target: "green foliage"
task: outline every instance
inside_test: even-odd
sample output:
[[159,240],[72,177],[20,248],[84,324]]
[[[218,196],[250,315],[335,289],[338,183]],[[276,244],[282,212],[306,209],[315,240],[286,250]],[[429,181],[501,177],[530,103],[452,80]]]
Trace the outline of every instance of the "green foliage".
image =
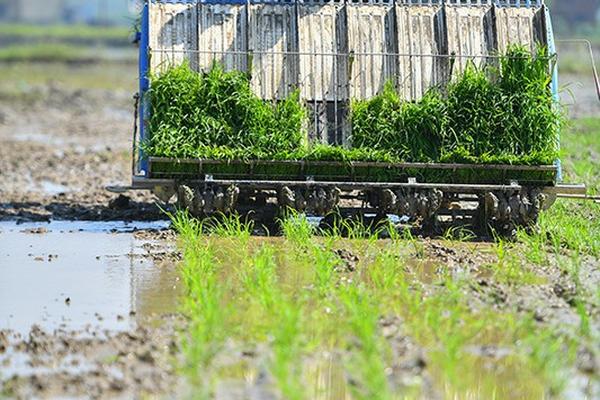
[[[286,238],[269,239],[248,237],[249,227],[234,220],[222,219],[224,226],[216,230],[181,213],[172,217],[182,240],[182,282],[187,292],[182,301],[188,321],[183,338],[184,366],[195,393],[211,399],[216,383],[223,379],[243,379],[258,370],[267,372],[282,398],[291,399],[317,398],[324,381],[332,383],[325,389],[342,388],[342,395],[358,399],[412,398],[410,388],[396,383],[389,373],[396,360],[398,337],[427,349],[427,373],[444,396],[450,398],[490,398],[499,397],[540,398],[546,392],[559,398],[568,371],[572,368],[577,341],[553,327],[539,324],[526,312],[484,305],[473,307],[471,292],[473,280],[448,273],[430,285],[415,275],[413,260],[408,256],[419,243],[421,259],[431,257],[430,251],[408,231],[390,241],[363,240],[370,228],[355,221],[350,228],[355,239],[344,238],[337,234],[327,237],[311,235],[315,232],[303,217],[292,213],[280,222]],[[489,279],[495,283],[524,284],[532,282],[514,255],[520,248],[500,240],[495,249],[498,263]],[[264,349],[267,356],[245,359],[238,372],[231,364],[232,348]],[[576,306],[582,325],[575,328],[586,340],[589,336],[592,320],[583,301]],[[493,359],[473,351],[483,346],[510,350],[505,356]],[[350,272],[336,249],[345,249],[359,260]],[[321,371],[317,377],[311,373],[316,369]],[[482,369],[482,361],[491,367]]]
[[330,161],[433,162],[534,164],[552,164],[557,157],[558,132],[563,120],[561,112],[555,105],[550,88],[549,57],[544,49],[534,56],[521,47],[511,47],[496,68],[490,65],[481,69],[469,64],[465,71],[443,91],[439,88],[432,88],[417,102],[403,101],[392,84],[387,84],[381,94],[369,100],[353,100],[351,111],[353,149],[319,144],[307,145],[302,127],[307,115],[297,91],[284,100],[272,105],[253,94],[248,75],[240,72],[225,72],[217,63],[208,72],[199,74],[191,70],[187,64],[172,68],[159,76],[153,76],[150,97],[152,112],[150,123],[151,139],[142,145],[148,155],[178,158],[198,158],[228,160],[325,160]]
[[[570,200],[559,199],[551,208],[540,215],[537,232],[519,232],[519,239],[527,248],[526,256],[532,262],[542,265],[547,262],[548,254],[558,254],[567,253],[592,255],[597,258],[600,253],[600,224],[595,222],[600,214],[600,205],[589,201],[581,202]],[[566,182],[585,183],[591,194],[597,194],[600,187],[600,171],[597,166],[598,154],[600,154],[600,140],[598,134],[600,127],[600,118],[587,118],[573,121],[572,125],[562,133],[563,140],[562,145],[564,154],[563,161],[563,169]]]
[[430,89],[419,102],[412,103],[403,101],[392,85],[388,84],[382,93],[371,100],[355,101],[352,108],[353,146],[390,151],[393,157],[412,162],[431,161],[435,162],[488,163],[551,164],[558,156],[558,132],[564,119],[562,114],[554,102],[550,88],[551,77],[547,52],[542,48],[535,57],[522,47],[511,47],[501,59],[499,68],[489,65],[479,70],[474,64],[469,64],[461,75],[447,86],[445,95],[438,87]]
[[397,159],[409,161],[435,161],[439,159],[439,153],[443,140],[442,136],[447,124],[444,101],[438,91],[434,90],[428,92],[420,102],[412,103],[401,100],[399,95],[391,84],[387,84],[381,94],[370,100],[362,101],[355,101],[352,106],[353,145],[358,148],[366,148],[391,151]]
[[356,342],[358,349],[352,354],[350,372],[359,384],[352,386],[353,394],[356,399],[375,399],[380,400],[392,398],[385,370],[386,346],[379,330],[379,320],[380,311],[376,299],[362,286],[345,286],[340,289],[339,297],[344,310],[348,331]]
[[279,223],[281,227],[282,232],[286,239],[298,246],[303,246],[310,241],[316,230],[310,223],[305,216],[292,209],[288,209],[284,218],[280,219]]
[[65,44],[39,43],[41,44],[21,45],[13,45],[4,47],[0,49],[0,61],[9,62],[27,61],[28,62],[70,62],[87,61],[99,58],[95,55],[91,54],[88,49],[82,46]]
[[238,71],[226,72],[216,63],[207,73],[200,74],[191,70],[187,63],[168,70],[159,76],[151,76],[152,86],[150,93],[150,100],[152,112],[150,122],[151,140],[143,145],[148,154],[170,157],[191,156],[206,158],[227,158],[230,150],[234,154],[247,153],[260,158],[268,158],[273,154],[292,151],[300,147],[303,141],[302,126],[306,113],[299,101],[299,93],[295,92],[286,99],[272,105],[263,101],[253,93],[247,75]]
[[2,23],[0,26],[0,37],[12,39],[13,38],[49,40],[59,40],[63,41],[74,40],[87,40],[104,41],[108,40],[113,41],[119,40],[126,44],[128,43],[128,39],[129,31],[127,27],[115,26],[110,27],[104,26],[82,25],[38,25],[30,24]]

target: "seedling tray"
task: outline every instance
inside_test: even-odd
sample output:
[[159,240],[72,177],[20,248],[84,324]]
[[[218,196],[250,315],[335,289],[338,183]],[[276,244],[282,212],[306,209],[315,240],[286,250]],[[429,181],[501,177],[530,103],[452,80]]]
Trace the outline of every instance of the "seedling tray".
[[274,161],[250,160],[180,159],[150,157],[149,162],[149,179],[173,179],[181,181],[196,180],[204,180],[208,177],[215,179],[293,181],[309,180],[337,182],[406,182],[413,177],[417,182],[430,183],[469,184],[506,184],[517,182],[522,185],[543,186],[552,186],[556,184],[558,169],[553,165],[530,166],[514,165],[463,164],[354,162],[322,161]]

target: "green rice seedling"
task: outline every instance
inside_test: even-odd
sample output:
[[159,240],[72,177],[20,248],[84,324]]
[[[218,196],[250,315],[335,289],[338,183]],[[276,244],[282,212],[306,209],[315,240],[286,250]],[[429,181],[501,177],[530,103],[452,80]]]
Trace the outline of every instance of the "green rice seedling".
[[385,226],[387,234],[392,242],[392,243],[396,244],[402,240],[402,235],[400,231],[396,225],[391,221],[387,220]]
[[207,371],[213,359],[220,351],[226,337],[226,326],[224,305],[222,301],[224,293],[218,282],[216,266],[211,250],[208,246],[202,249],[195,248],[191,250],[186,247],[184,254],[184,263],[181,269],[183,279],[187,293],[183,301],[182,308],[184,313],[189,319],[188,326],[182,338],[182,348],[185,355],[184,371],[196,388],[199,398],[209,398],[212,391],[212,376]]
[[461,226],[454,226],[449,228],[445,231],[443,236],[444,240],[451,241],[468,242],[473,240],[477,237],[472,231],[465,227]]
[[151,137],[143,146],[148,155],[172,157],[195,157],[206,158],[207,154],[214,158],[220,158],[217,149],[222,149],[226,158],[228,149],[236,151],[238,155],[248,153],[251,157],[264,158],[274,153],[291,151],[301,146],[305,136],[301,128],[305,117],[305,110],[300,104],[298,91],[274,105],[263,101],[252,92],[248,75],[238,71],[226,72],[216,63],[207,73],[196,73],[186,63],[169,69],[160,75],[151,76],[150,105],[152,112],[149,124]]
[[332,250],[333,241],[329,241],[325,246],[321,246],[317,245],[312,247],[310,255],[314,271],[314,282],[317,292],[320,297],[325,297],[331,290],[334,283],[335,270],[341,263],[340,259]]
[[522,47],[510,47],[502,58],[498,69],[488,66],[480,69],[471,63],[458,78],[447,87],[443,95],[437,87],[432,89],[418,102],[407,102],[402,100],[391,84],[386,85],[382,93],[371,100],[355,101],[352,106],[353,144],[357,147],[364,147],[390,151],[399,159],[407,161],[419,161],[477,163],[496,163],[551,164],[558,156],[556,144],[559,130],[564,120],[563,114],[554,102],[550,88],[551,78],[547,50],[541,49],[534,57]]
[[173,228],[178,232],[179,236],[184,242],[186,248],[196,243],[203,231],[203,222],[192,217],[187,210],[177,210],[174,214],[164,211],[171,221]]
[[358,148],[367,148],[392,152],[397,159],[408,161],[433,161],[438,159],[445,127],[445,105],[440,94],[434,90],[428,92],[419,103],[413,103],[402,101],[392,84],[388,83],[381,94],[371,100],[355,101],[352,106],[352,144]]
[[346,238],[350,240],[359,240],[364,239],[371,243],[379,239],[382,233],[386,231],[387,227],[387,222],[379,222],[371,221],[367,223],[362,216],[342,217],[338,215],[334,215],[332,221],[326,229],[321,229],[320,234],[332,240],[341,240],[342,238]]
[[278,294],[276,290],[277,282],[277,275],[276,270],[277,266],[274,257],[274,249],[269,246],[262,246],[259,250],[253,257],[250,268],[245,271],[245,275],[242,279],[245,289],[249,298],[253,301],[257,301],[264,310],[268,310],[276,306],[278,299]]
[[285,217],[279,220],[284,236],[295,245],[302,246],[306,246],[310,241],[312,237],[316,232],[316,229],[310,223],[305,216],[291,209],[286,212]]
[[560,243],[560,247],[580,253],[598,256],[600,253],[600,226],[597,224],[590,223],[590,215],[595,215],[598,211],[598,206],[594,204],[590,204],[574,205],[560,200],[552,209],[540,215],[539,221],[539,225],[541,229],[548,232],[551,239],[555,244]]
[[529,261],[537,265],[542,265],[548,262],[548,234],[544,229],[540,229],[540,231],[535,233],[530,233],[520,227],[517,232],[517,240],[523,244],[527,250],[525,253],[525,258]]
[[303,350],[301,330],[302,322],[301,318],[302,314],[302,310],[295,302],[288,299],[282,299],[274,309],[275,317],[273,336],[273,357],[271,369],[283,397],[290,400],[301,400],[307,398],[305,389],[305,385],[302,380],[303,373],[302,362],[302,354]]
[[579,332],[583,337],[590,337],[591,333],[590,317],[585,305],[580,299],[576,303],[576,307],[577,313],[580,318],[580,323]]
[[414,251],[415,258],[422,259],[425,257],[425,249],[423,245],[413,234],[409,228],[405,228],[402,233],[403,239],[409,242]]
[[547,388],[547,397],[554,397],[562,392],[569,378],[568,365],[572,363],[575,357],[576,349],[575,341],[557,335],[548,329],[535,327],[531,317],[523,320],[520,331],[525,332],[522,342],[522,352],[528,363],[531,367],[542,376]]
[[520,285],[540,282],[540,278],[520,259],[520,252],[512,251],[516,248],[511,245],[502,238],[496,235],[495,251],[497,258],[496,263],[492,264],[491,267],[494,273],[494,276],[498,281],[514,285]]
[[168,70],[159,76],[152,76],[150,99],[152,113],[149,123],[151,138],[142,146],[147,155],[181,158],[189,157],[228,160],[312,160],[349,162],[362,161],[399,162],[403,161],[428,162],[550,164],[558,157],[557,140],[564,118],[554,101],[550,89],[550,61],[546,49],[541,49],[534,56],[522,47],[511,47],[501,59],[498,67],[477,68],[472,64],[446,88],[432,88],[419,100],[414,102],[404,101],[391,83],[387,84],[381,93],[372,99],[353,101],[351,108],[352,138],[353,148],[307,143],[302,127],[306,118],[306,113],[297,91],[285,99],[272,104],[253,95],[248,75],[240,72],[226,72],[217,63],[206,73],[196,73],[185,64]]
[[234,238],[239,239],[242,243],[247,243],[251,236],[254,230],[254,222],[250,220],[243,221],[241,215],[235,214],[222,214],[219,216],[207,221],[205,224],[209,232],[214,235],[222,237]]
[[447,103],[448,101],[449,135],[450,139],[443,148],[446,153],[463,153],[474,156],[478,156],[488,153],[496,154],[495,149],[495,140],[499,140],[495,136],[502,128],[503,113],[501,112],[504,100],[500,88],[492,82],[485,70],[479,70],[472,64],[468,64],[463,74],[448,87]]
[[386,367],[386,351],[384,343],[379,332],[379,311],[375,301],[364,288],[348,285],[340,289],[340,296],[347,319],[349,332],[357,342],[356,347],[351,354],[352,363],[348,366],[349,372],[355,379],[357,383],[351,387],[356,399],[391,399],[391,392],[385,371]]
[[512,153],[517,154],[524,154],[528,152],[546,154],[555,158],[558,156],[556,143],[559,131],[564,122],[564,118],[552,97],[550,86],[551,81],[550,68],[551,61],[545,48],[539,48],[538,53],[533,55],[523,47],[511,46],[501,61],[501,71],[498,84],[508,100],[509,111],[507,115],[508,123],[504,128],[506,134],[501,138],[508,137],[509,141],[501,140],[503,146],[513,144]]
[[341,225],[341,229],[345,234],[346,237],[351,240],[355,240],[377,238],[377,233],[373,233],[374,229],[373,223],[366,224],[362,218],[357,219],[351,218],[343,218],[339,220]]
[[404,263],[397,255],[390,251],[384,251],[376,256],[375,260],[368,268],[368,279],[374,287],[372,288],[378,292],[382,298],[392,293],[398,284],[398,279],[405,279],[404,269]]
[[[283,293],[282,283],[278,279],[275,249],[268,245],[262,245],[253,256],[247,267],[241,270],[241,280],[244,289],[243,297],[247,302],[247,318],[241,321],[246,331],[258,328],[268,336],[272,336],[272,356],[268,366],[276,381],[277,386],[286,399],[304,399],[304,388],[301,382],[302,374],[302,350],[301,319],[304,312],[304,307],[301,301],[294,300],[293,293]],[[257,315],[252,315],[250,309],[253,303],[259,308]]]

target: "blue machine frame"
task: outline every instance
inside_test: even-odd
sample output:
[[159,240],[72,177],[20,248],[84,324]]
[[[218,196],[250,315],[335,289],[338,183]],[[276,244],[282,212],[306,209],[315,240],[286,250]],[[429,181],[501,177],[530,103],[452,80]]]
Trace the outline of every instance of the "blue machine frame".
[[[141,32],[139,46],[139,86],[140,106],[138,111],[139,115],[139,142],[142,143],[146,138],[147,129],[146,128],[146,122],[151,112],[146,94],[150,88],[149,73],[149,7],[148,2],[145,2],[142,12],[141,21]],[[141,147],[139,150],[137,171],[134,171],[136,175],[146,176],[148,169],[148,163]]]
[[[149,36],[150,10],[149,3],[157,0],[145,0],[142,12],[139,48],[139,90],[140,96],[139,119],[139,141],[135,144],[138,149],[138,161],[133,175],[139,178],[148,176],[148,160],[143,151],[138,145],[147,139],[147,123],[152,111],[146,95],[151,86],[149,77],[150,69],[150,40]],[[544,22],[546,29],[548,52],[552,55],[556,54],[556,49],[551,16],[548,8],[544,5],[542,0],[422,0],[393,0],[402,4],[429,5],[449,4],[454,5],[477,6],[493,4],[500,7],[544,7]],[[223,4],[246,3],[246,0],[161,0],[157,2],[170,3],[196,3]],[[555,103],[559,102],[558,65],[553,66],[551,87]],[[247,0],[253,3],[290,3],[302,0]],[[562,171],[561,160],[557,159],[555,164],[557,168],[557,182],[562,182]],[[560,147],[560,132],[557,138],[557,146]]]

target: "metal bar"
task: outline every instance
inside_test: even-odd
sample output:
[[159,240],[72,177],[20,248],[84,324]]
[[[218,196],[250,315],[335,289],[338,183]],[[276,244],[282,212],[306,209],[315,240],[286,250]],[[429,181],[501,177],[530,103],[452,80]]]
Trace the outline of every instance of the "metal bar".
[[[232,185],[245,186],[250,186],[267,190],[285,186],[315,187],[332,186],[351,191],[366,189],[405,188],[439,189],[447,192],[465,194],[476,194],[488,191],[520,191],[523,187],[517,184],[511,185],[477,184],[418,183],[370,182],[345,182],[323,181],[286,181],[264,180],[227,179],[219,180],[185,180],[190,184],[214,184],[226,186]],[[586,187],[582,185],[577,188],[572,188],[545,186],[542,191],[547,194],[555,194],[557,198],[600,201],[600,196],[594,196],[586,194]],[[132,182],[132,186],[127,186],[128,189],[137,190],[151,190],[156,187],[162,186],[175,187],[177,183],[177,179],[164,179],[135,176]]]
[[587,189],[586,185],[582,184],[559,184],[554,186],[550,186],[544,189],[545,192],[560,195],[576,195],[583,196],[587,195]]
[[467,164],[445,163],[396,163],[374,162],[347,162],[325,161],[291,161],[287,160],[277,161],[267,161],[255,160],[249,161],[233,160],[229,161],[194,159],[175,159],[159,157],[150,157],[150,163],[165,162],[177,164],[201,164],[210,165],[227,164],[266,165],[294,165],[329,166],[373,167],[390,168],[399,168],[408,169],[412,168],[425,169],[466,169],[489,170],[526,171],[532,171],[549,172],[556,171],[556,166],[552,165],[533,166],[525,165],[495,164]]
[[600,80],[597,69],[596,65],[593,51],[593,47],[590,41],[586,39],[562,39],[560,40],[556,40],[556,42],[565,43],[577,43],[586,45],[588,49],[588,53],[590,57],[592,71],[594,80],[596,87],[597,96],[600,102]]
[[[549,54],[556,56],[556,49],[553,26],[549,9],[544,4],[543,8],[545,28],[546,28],[546,40]],[[556,61],[552,66],[551,75],[552,73],[551,88],[555,107],[559,107],[560,103],[558,75],[558,64]],[[557,182],[561,182],[563,178],[562,169],[562,162],[560,158],[556,158],[555,164],[558,170],[557,178]],[[556,137],[556,147],[557,151],[560,151],[561,145],[561,134],[558,130]]]
[[[312,187],[317,186],[332,186],[348,190],[372,189],[395,188],[439,189],[446,192],[466,194],[476,194],[488,191],[520,191],[523,187],[519,185],[443,184],[428,183],[388,183],[366,182],[334,182],[312,181],[281,181],[259,180],[196,180],[187,182],[191,184],[207,184],[249,186],[265,189],[272,189],[277,187],[290,186]],[[587,195],[585,185],[574,184],[570,185],[547,186],[542,189],[546,194],[555,194],[560,198],[580,200],[592,200],[596,202],[600,202],[600,196]],[[174,179],[150,179],[134,175],[132,185],[127,189],[138,190],[150,190],[158,186],[175,187],[178,182]]]
[[216,180],[199,180],[198,183],[214,184],[226,186],[245,186],[257,189],[267,189],[286,186],[310,188],[311,187],[336,187],[345,190],[355,190],[371,188],[384,189],[404,188],[413,189],[438,189],[446,192],[459,193],[475,193],[489,191],[520,191],[523,187],[517,184],[512,185],[498,185],[486,184],[482,185],[462,184],[424,183],[404,183],[382,182],[341,182],[319,181],[287,181],[265,180]]
[[136,171],[137,159],[136,154],[138,151],[137,137],[138,135],[138,124],[139,110],[140,96],[138,92],[134,96],[134,122],[133,127],[132,150],[132,155],[131,170],[132,176],[136,175]]
[[[331,56],[335,55],[348,58],[360,56],[367,57],[375,56],[400,57],[447,58],[452,59],[461,58],[468,59],[472,58],[491,59],[503,59],[507,57],[503,55],[469,55],[447,54],[432,54],[410,53],[378,52],[364,52],[344,53],[322,52],[279,51],[255,51],[251,54],[268,55],[281,55],[314,56]],[[228,50],[197,50],[165,49],[151,49],[150,53],[163,53],[168,52],[183,53],[205,53],[228,54],[245,54],[249,53],[248,51]],[[555,59],[557,55],[553,55],[546,57],[540,57],[540,59],[549,61]],[[509,57],[512,59],[529,59],[529,57]]]
[[584,194],[572,194],[560,193],[556,195],[559,198],[577,200],[586,200],[593,201],[597,203],[600,203],[600,196],[596,196]]

